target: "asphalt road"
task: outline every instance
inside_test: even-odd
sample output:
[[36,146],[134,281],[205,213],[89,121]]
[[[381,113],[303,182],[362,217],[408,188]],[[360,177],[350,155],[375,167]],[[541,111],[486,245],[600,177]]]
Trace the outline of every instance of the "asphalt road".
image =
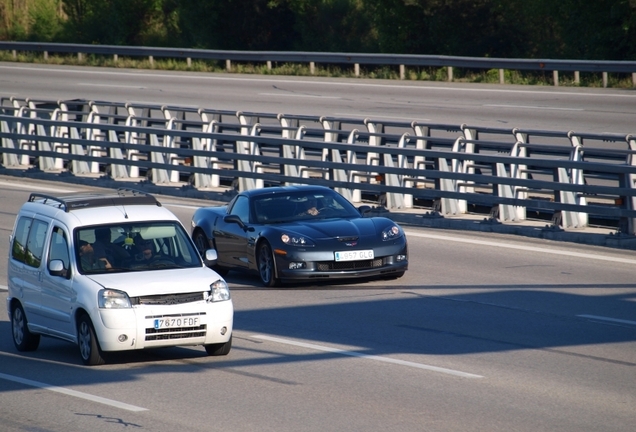
[[[174,431],[556,431],[632,431],[636,420],[636,288],[634,281],[635,252],[482,233],[467,233],[407,227],[412,266],[400,280],[326,285],[291,286],[275,289],[262,289],[256,276],[231,273],[227,276],[236,309],[234,347],[228,357],[207,357],[201,347],[174,348],[117,355],[107,366],[82,367],[76,346],[44,337],[38,351],[20,354],[13,348],[6,308],[0,309],[0,415],[3,431],[119,431],[123,430]],[[32,190],[54,192],[85,190],[86,186],[0,178],[0,241],[6,245],[17,211]],[[208,202],[164,196],[159,199],[187,224],[195,208]],[[6,285],[7,246],[0,251],[0,285]],[[0,287],[0,302],[4,303],[7,292]]]
[[[5,307],[0,308],[0,429],[11,431],[300,431],[633,431],[636,423],[636,252],[493,234],[407,227],[411,266],[401,280],[263,289],[255,276],[231,273],[227,276],[236,309],[234,347],[228,357],[207,357],[201,347],[178,348],[125,354],[98,368],[82,367],[76,346],[45,338],[37,352],[24,354],[14,350]],[[589,132],[635,133],[636,93],[630,90],[590,89],[261,76],[64,67],[0,63],[0,95],[49,99],[85,99],[140,102],[248,111],[380,118],[497,127]],[[0,186],[0,288],[0,301],[4,304],[8,239],[18,209],[30,191],[83,190],[86,186],[1,177]],[[187,224],[194,209],[209,202],[167,196],[160,199]]]
[[216,74],[39,65],[0,62],[0,96],[52,100],[78,98],[96,100],[138,102],[254,112],[283,113],[397,120],[410,120],[446,124],[565,131],[574,130],[578,132],[636,134],[636,94],[633,90],[480,84],[352,79],[332,79],[313,77],[266,76],[220,73]]

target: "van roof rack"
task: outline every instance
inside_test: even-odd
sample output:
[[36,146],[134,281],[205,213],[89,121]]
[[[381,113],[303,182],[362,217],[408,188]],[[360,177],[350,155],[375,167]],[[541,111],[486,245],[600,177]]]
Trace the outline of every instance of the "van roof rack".
[[39,193],[31,193],[28,202],[38,202],[60,208],[67,212],[89,208],[114,206],[121,205],[155,205],[161,207],[161,203],[152,195],[148,193],[134,189],[121,187],[116,190],[116,193],[90,193],[56,196]]

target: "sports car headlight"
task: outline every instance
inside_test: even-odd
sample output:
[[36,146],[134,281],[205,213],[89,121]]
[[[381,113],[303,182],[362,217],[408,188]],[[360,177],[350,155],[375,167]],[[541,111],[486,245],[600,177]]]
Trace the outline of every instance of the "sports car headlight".
[[110,289],[101,289],[98,294],[98,304],[99,308],[110,309],[131,308],[131,303],[130,299],[126,293],[122,291]]
[[313,242],[307,237],[294,235],[282,234],[281,237],[281,241],[286,244],[289,245],[303,247],[311,247],[315,246]]
[[210,285],[210,290],[206,300],[209,302],[216,302],[225,301],[230,299],[230,292],[227,283],[222,279],[220,279]]
[[385,241],[392,240],[398,238],[402,235],[400,230],[398,226],[394,225],[382,231],[382,240]]

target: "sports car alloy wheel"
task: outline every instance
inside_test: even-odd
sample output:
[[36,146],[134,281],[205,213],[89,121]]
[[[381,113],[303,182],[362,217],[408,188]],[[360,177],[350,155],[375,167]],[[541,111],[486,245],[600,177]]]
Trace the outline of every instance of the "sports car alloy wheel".
[[263,284],[267,287],[277,286],[278,281],[275,277],[275,269],[274,260],[271,247],[268,242],[263,242],[259,245],[258,252],[258,267],[259,275]]

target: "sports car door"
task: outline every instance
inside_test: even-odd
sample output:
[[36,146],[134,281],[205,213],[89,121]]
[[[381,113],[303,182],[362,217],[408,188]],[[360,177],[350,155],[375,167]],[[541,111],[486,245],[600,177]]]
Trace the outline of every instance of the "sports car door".
[[[236,268],[247,267],[248,265],[247,247],[249,231],[247,225],[243,225],[235,222],[229,222],[221,221],[214,233],[218,256],[218,261],[219,265]],[[247,197],[239,196],[233,204],[228,214],[238,216],[244,224],[249,224],[249,202]]]

